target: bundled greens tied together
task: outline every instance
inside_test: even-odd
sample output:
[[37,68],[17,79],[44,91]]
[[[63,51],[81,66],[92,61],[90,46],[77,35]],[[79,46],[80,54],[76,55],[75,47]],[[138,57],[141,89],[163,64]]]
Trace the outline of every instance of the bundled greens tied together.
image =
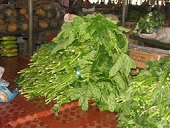
[[131,68],[135,68],[135,62],[127,55],[128,49],[128,41],[125,35],[123,34],[124,28],[120,28],[117,26],[117,22],[112,21],[111,19],[107,18],[100,14],[94,14],[81,17],[79,16],[75,17],[73,23],[67,23],[63,24],[62,29],[58,35],[50,43],[42,45],[38,52],[33,55],[31,59],[30,67],[20,71],[20,74],[16,81],[21,87],[21,94],[30,99],[40,96],[45,97],[47,103],[55,101],[54,107],[53,108],[57,116],[57,114],[61,105],[78,99],[78,105],[82,107],[83,110],[88,110],[89,104],[89,100],[94,100],[94,105],[97,105],[101,111],[106,110],[115,111],[117,104],[119,100],[119,95],[123,93],[128,87],[128,78]]
[[170,126],[170,58],[166,58],[168,59],[162,59],[158,61],[148,61],[146,70],[141,71],[138,76],[136,76],[130,86],[122,97],[123,101],[121,102],[120,109],[121,107],[120,112],[121,111],[118,116],[119,121],[119,125],[123,127],[124,128],[169,128]]

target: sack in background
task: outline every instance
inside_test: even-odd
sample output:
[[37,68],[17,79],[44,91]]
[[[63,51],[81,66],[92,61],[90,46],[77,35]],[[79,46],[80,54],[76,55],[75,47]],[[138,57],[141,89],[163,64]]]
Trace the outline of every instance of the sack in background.
[[160,28],[157,33],[157,35],[155,39],[160,42],[166,43],[170,43],[170,27],[166,27],[164,28]]
[[0,78],[2,78],[2,76],[5,70],[4,68],[0,66]]

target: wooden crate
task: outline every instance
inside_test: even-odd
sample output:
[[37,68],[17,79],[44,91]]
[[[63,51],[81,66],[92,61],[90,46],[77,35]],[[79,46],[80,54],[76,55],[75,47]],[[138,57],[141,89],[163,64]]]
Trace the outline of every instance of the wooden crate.
[[156,49],[158,48],[145,47],[136,45],[136,47],[134,47],[135,45],[132,46],[132,43],[131,46],[129,50],[130,56],[133,60],[135,60],[137,68],[145,69],[146,68],[146,64],[148,60],[159,60],[161,58],[168,58],[170,57],[168,53],[168,50]]

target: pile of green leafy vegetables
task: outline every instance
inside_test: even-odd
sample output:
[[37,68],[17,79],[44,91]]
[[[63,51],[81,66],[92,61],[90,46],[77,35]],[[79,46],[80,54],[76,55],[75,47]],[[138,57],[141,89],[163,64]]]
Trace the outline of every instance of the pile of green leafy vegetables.
[[142,70],[139,74],[139,75],[135,76],[130,86],[127,90],[124,95],[121,96],[122,101],[119,107],[120,107],[118,114],[119,126],[123,127],[124,128],[169,128],[170,126],[170,58],[166,58],[168,59],[161,59],[158,61],[148,61],[146,70]]
[[150,34],[154,32],[157,32],[158,29],[165,26],[164,19],[164,15],[159,11],[154,10],[154,11],[149,13],[143,17],[140,17],[139,21],[138,22],[134,31],[135,32],[141,33],[145,33]]
[[32,56],[30,61],[29,68],[24,69],[19,72],[19,76],[15,80],[21,88],[20,92],[27,98],[32,99],[36,97],[45,97],[46,104],[52,101],[56,102],[53,107],[56,116],[57,115],[60,107],[63,104],[78,100],[78,105],[82,107],[83,110],[88,110],[89,104],[89,100],[94,100],[94,105],[98,106],[101,111],[108,110],[112,112],[115,111],[117,105],[120,99],[119,98],[120,95],[125,92],[128,87],[129,83],[129,74],[132,68],[136,68],[135,62],[127,55],[128,51],[128,41],[126,37],[123,32],[125,28],[118,27],[117,22],[110,20],[112,19],[107,18],[100,14],[91,14],[81,17],[77,15],[72,23],[64,23],[60,32],[50,43],[42,45],[38,51]]

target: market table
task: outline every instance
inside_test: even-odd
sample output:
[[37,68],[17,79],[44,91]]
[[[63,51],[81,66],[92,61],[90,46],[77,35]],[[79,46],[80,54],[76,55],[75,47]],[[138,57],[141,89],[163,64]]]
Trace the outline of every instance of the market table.
[[154,40],[143,38],[142,38],[135,34],[131,35],[128,37],[131,39],[133,39],[143,43],[147,45],[151,45],[151,46],[163,49],[165,49],[169,50],[170,48],[170,43],[165,43]]
[[[0,128],[33,128],[37,127],[46,128],[115,128],[117,123],[117,121],[115,118],[116,113],[112,113],[107,111],[102,112],[101,113],[97,107],[90,107],[88,111],[86,112],[81,110],[81,108],[77,106],[77,101],[72,102],[68,104],[63,105],[60,109],[58,118],[55,116],[52,109],[53,103],[51,103],[47,105],[44,103],[44,99],[41,97],[28,101],[20,94],[18,94],[15,99],[9,102],[5,103],[0,103]],[[28,67],[29,60],[30,59],[22,55],[17,55],[19,56],[9,58],[0,56],[0,66],[4,67],[5,68],[5,72],[2,78],[10,82],[9,90],[11,90],[15,88],[19,88],[17,84],[14,83],[14,80],[18,74],[16,73],[19,71],[24,68]]]

